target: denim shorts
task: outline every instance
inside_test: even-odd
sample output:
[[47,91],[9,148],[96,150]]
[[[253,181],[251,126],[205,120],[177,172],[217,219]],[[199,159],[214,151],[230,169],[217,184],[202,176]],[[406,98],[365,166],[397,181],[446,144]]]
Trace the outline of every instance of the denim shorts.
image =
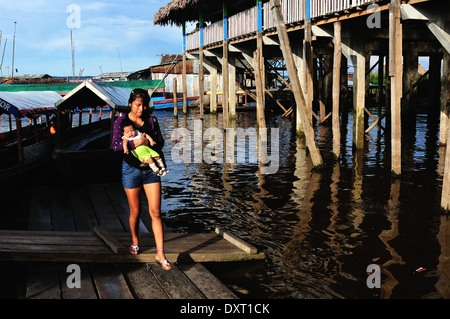
[[124,161],[122,165],[122,181],[124,189],[130,189],[137,188],[146,184],[157,183],[161,181],[160,176],[156,175],[151,169],[146,170],[142,170],[131,166]]

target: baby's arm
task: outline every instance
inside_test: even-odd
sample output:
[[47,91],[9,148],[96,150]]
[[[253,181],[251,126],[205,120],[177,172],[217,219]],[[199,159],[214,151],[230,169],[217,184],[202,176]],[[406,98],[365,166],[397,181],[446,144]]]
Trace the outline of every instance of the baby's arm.
[[123,145],[124,153],[127,154],[129,153],[128,146],[128,139],[124,137],[123,138]]

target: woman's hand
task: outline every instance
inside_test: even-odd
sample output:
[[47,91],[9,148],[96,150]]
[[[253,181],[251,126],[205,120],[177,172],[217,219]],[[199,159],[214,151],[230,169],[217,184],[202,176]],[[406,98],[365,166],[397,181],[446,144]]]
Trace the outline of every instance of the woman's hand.
[[149,144],[149,140],[145,137],[145,133],[143,134],[142,134],[141,138],[140,138],[136,140],[134,140],[134,143],[135,147],[142,145],[144,145],[148,146]]

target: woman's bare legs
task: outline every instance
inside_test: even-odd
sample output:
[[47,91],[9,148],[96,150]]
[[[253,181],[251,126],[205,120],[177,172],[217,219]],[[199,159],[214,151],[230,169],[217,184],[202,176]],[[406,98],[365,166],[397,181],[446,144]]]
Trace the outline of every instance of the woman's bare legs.
[[131,189],[124,189],[128,200],[130,210],[129,221],[132,238],[132,244],[137,246],[139,241],[138,239],[139,221],[140,210],[139,212],[140,204],[140,197],[141,187]]
[[152,230],[154,234],[155,241],[157,250],[156,256],[157,260],[161,261],[166,259],[163,249],[164,249],[164,240],[163,227],[160,213],[161,207],[161,183],[153,183],[144,185],[144,190],[146,194],[149,206],[149,211],[152,221]]

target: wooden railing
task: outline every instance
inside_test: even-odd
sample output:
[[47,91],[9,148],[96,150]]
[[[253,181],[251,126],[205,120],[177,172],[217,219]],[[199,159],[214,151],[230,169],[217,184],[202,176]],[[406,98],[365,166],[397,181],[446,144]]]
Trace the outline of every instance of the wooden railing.
[[[280,2],[284,20],[286,24],[289,24],[305,20],[306,15],[306,0],[281,0]],[[266,2],[263,6],[263,29],[265,30],[276,27],[275,20],[270,9],[270,3]]]
[[[379,2],[381,0],[310,0],[310,18],[317,18],[373,3]],[[256,6],[238,13],[228,18],[228,39],[230,39],[250,34],[258,30],[258,10]],[[306,18],[306,4],[307,0],[281,0],[281,8],[284,20],[286,24],[291,24],[301,22]],[[223,21],[218,21],[204,28],[204,46],[220,42],[224,39]],[[275,22],[270,9],[270,2],[263,3],[262,14],[262,29],[267,30],[275,27]],[[198,49],[200,45],[200,31],[186,36],[186,50],[191,50]]]
[[224,35],[224,25],[223,20],[220,20],[204,28],[204,46],[214,43],[223,41]]
[[230,17],[228,21],[229,21],[228,37],[229,39],[237,37],[242,35],[249,34],[256,31],[258,27],[257,22],[257,6],[254,7],[236,14]]

